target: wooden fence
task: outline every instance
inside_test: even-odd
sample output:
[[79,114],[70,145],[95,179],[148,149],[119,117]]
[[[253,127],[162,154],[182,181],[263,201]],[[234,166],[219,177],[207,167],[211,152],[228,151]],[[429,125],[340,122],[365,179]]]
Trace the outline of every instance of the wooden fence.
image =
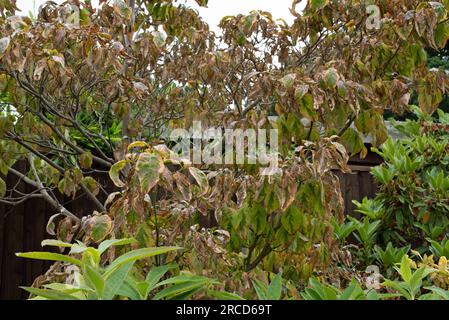
[[[18,287],[31,285],[35,278],[45,272],[51,263],[41,261],[18,258],[14,254],[18,252],[41,251],[41,241],[49,237],[45,230],[46,224],[51,215],[55,213],[53,208],[40,199],[31,199],[14,207],[0,204],[0,300],[7,299],[24,299],[28,295]],[[373,197],[377,189],[368,170],[373,166],[379,164],[382,160],[370,153],[366,159],[352,159],[350,164],[353,170],[352,174],[344,174],[338,173],[348,215],[353,211],[352,199],[360,201],[364,196]],[[93,207],[89,207],[90,201],[82,197],[66,201],[66,207],[74,213],[80,216],[84,213],[93,211]],[[23,193],[31,191],[30,187],[19,181],[15,176],[10,174],[5,180],[9,189],[15,186]],[[25,164],[21,163],[15,169],[26,172]],[[107,181],[99,181],[102,183]]]

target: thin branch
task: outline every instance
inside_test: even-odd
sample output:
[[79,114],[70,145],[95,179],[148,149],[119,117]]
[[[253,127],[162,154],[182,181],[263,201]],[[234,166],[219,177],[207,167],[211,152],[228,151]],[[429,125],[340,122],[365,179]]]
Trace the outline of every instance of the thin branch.
[[53,206],[63,214],[69,217],[75,221],[78,225],[80,223],[80,219],[75,215],[68,210],[52,197],[50,196],[39,177],[39,176],[36,169],[34,165],[34,161],[32,156],[31,153],[28,157],[28,161],[34,176],[37,184],[41,190],[40,192],[44,199],[45,199]]
[[12,199],[8,200],[0,199],[0,203],[7,204],[5,205],[15,206],[20,204],[30,199],[35,198],[45,198],[41,195],[43,194],[29,194],[29,195],[16,199]]
[[342,129],[340,131],[337,135],[340,137],[345,133],[347,129],[349,129],[352,124],[356,118],[356,115],[353,114]]

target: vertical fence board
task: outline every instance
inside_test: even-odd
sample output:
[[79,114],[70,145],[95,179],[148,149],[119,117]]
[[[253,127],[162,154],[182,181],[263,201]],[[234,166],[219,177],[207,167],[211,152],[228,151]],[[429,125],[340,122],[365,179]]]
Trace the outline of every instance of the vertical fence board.
[[[24,248],[23,237],[23,232],[25,205],[22,203],[13,207],[8,206],[5,217],[3,221],[5,230],[3,259],[2,268],[2,277],[3,279],[1,289],[3,299],[16,299],[21,297],[21,289],[18,288],[23,284],[24,272],[24,265],[14,253],[22,252]],[[16,177],[8,174],[7,181],[7,185],[10,189],[15,188],[22,192],[26,192],[25,185]],[[25,163],[18,163],[15,168],[22,172],[26,172],[26,168]],[[12,195],[16,197],[20,195],[16,194]]]
[[4,298],[3,297],[3,291],[1,290],[3,283],[2,270],[4,251],[4,231],[5,229],[4,218],[6,207],[3,203],[0,203],[0,299]]

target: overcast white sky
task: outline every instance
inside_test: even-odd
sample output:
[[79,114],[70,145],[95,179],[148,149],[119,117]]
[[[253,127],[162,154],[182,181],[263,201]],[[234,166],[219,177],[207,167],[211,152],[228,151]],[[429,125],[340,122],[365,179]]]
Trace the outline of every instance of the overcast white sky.
[[[293,21],[293,17],[288,9],[291,6],[292,0],[209,0],[208,8],[199,8],[199,11],[202,16],[211,27],[217,26],[222,17],[229,15],[235,15],[241,13],[245,14],[254,9],[262,10],[271,12],[275,19],[281,18],[285,19],[289,23]],[[18,7],[22,10],[22,14],[27,14],[31,10],[33,13],[35,3],[36,9],[47,0],[17,0]],[[52,0],[59,3],[63,2],[63,0]],[[98,2],[97,0],[93,0],[93,3]],[[188,2],[193,4],[193,1]]]

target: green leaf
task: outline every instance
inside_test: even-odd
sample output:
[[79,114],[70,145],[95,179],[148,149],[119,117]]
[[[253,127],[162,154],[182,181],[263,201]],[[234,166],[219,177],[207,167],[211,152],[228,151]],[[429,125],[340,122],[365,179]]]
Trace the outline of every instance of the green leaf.
[[78,254],[83,252],[87,250],[88,248],[85,244],[80,241],[77,241],[77,243],[72,245],[70,252],[70,254]]
[[430,274],[436,271],[433,268],[421,267],[413,273],[412,277],[411,277],[409,285],[414,295],[416,295],[420,291],[423,279],[424,279]]
[[132,143],[128,146],[128,151],[130,151],[134,148],[148,148],[148,144],[146,142],[142,141],[136,141]]
[[45,298],[49,300],[79,300],[79,299],[72,295],[58,291],[55,290],[41,289],[30,287],[19,287],[22,289],[34,295]]
[[93,157],[91,153],[90,152],[86,152],[86,153],[81,154],[79,158],[80,167],[84,169],[89,169],[92,167],[93,161]]
[[335,287],[325,284],[321,284],[318,280],[314,278],[310,278],[309,281],[308,288],[300,295],[306,300],[337,300],[339,291]]
[[373,122],[369,112],[367,111],[361,111],[355,121],[355,125],[356,127],[361,133],[366,134],[370,133],[370,132],[373,128]]
[[411,264],[408,256],[406,255],[405,254],[402,258],[399,270],[398,271],[402,278],[406,283],[409,283],[412,277]]
[[182,249],[183,248],[177,247],[159,247],[155,248],[146,248],[134,250],[130,252],[124,254],[113,261],[106,269],[106,277],[116,269],[125,264],[129,262],[138,260],[155,256]]
[[282,277],[281,273],[278,273],[274,278],[270,284],[267,291],[267,296],[268,300],[279,300],[281,299],[282,287]]
[[153,290],[160,280],[168,271],[177,267],[177,265],[173,264],[169,265],[165,265],[152,268],[148,274],[146,278],[145,282],[147,286],[145,294],[145,297],[148,297],[149,293]]
[[341,141],[342,143],[351,155],[354,155],[360,153],[365,147],[362,139],[359,133],[355,130],[351,128],[348,128],[343,135],[342,134]]
[[88,220],[91,228],[89,233],[88,234],[92,240],[96,243],[100,242],[101,241],[107,237],[110,233],[112,229],[113,225],[112,219],[107,215],[103,215],[99,216],[95,216]]
[[84,9],[81,9],[79,14],[80,20],[80,25],[85,26],[89,25],[91,22],[90,15],[89,11],[85,8],[82,8]]
[[296,78],[296,74],[289,74],[285,76],[280,80],[280,81],[285,88],[288,89],[292,88],[293,85]]
[[223,291],[210,290],[209,292],[208,292],[210,296],[215,298],[219,300],[232,300],[230,301],[237,300],[246,300],[240,296],[236,294]]
[[297,231],[300,226],[302,212],[294,205],[291,205],[282,216],[281,219],[281,223],[284,228],[288,233],[293,234]]
[[268,300],[268,289],[266,285],[261,281],[257,279],[253,279],[252,282],[253,285],[259,300]]
[[112,300],[117,294],[120,289],[123,285],[131,270],[135,262],[136,261],[132,261],[122,265],[121,267],[117,268],[107,276],[103,298],[105,300]]
[[124,160],[120,161],[111,166],[111,168],[109,172],[109,175],[111,179],[116,186],[120,188],[122,188],[126,185],[121,181],[120,176],[120,171],[125,168],[128,163],[128,161],[127,160]]
[[61,247],[70,248],[74,245],[73,244],[67,243],[59,240],[51,239],[46,239],[41,242],[41,246],[43,247],[46,246]]
[[425,50],[421,45],[417,44],[412,44],[410,47],[410,52],[411,56],[413,59],[414,64],[416,67],[420,67],[426,65],[427,61],[427,54]]
[[89,265],[85,265],[84,272],[84,277],[87,282],[91,287],[95,289],[98,298],[102,297],[105,287],[105,281],[100,273]]
[[364,293],[362,289],[358,283],[355,279],[352,279],[351,283],[343,292],[339,298],[339,300],[358,300],[364,297]]
[[449,125],[449,113],[445,113],[443,110],[439,109],[436,111],[438,112],[439,122],[446,125]]
[[324,80],[327,87],[332,89],[336,87],[340,77],[336,69],[334,68],[330,68],[325,72],[324,76]]
[[295,97],[299,102],[302,99],[309,90],[309,86],[304,84],[302,84],[298,86],[295,91]]
[[205,277],[193,275],[181,275],[176,277],[168,279],[158,284],[157,287],[165,285],[173,285],[164,289],[154,296],[153,300],[168,299],[185,299],[197,292],[206,286],[212,284],[220,284],[215,281]]
[[186,282],[186,283],[178,284],[164,289],[154,296],[153,300],[159,300],[163,299],[170,300],[183,300],[194,294],[200,290],[205,286],[205,283]]
[[114,239],[106,240],[100,243],[98,247],[98,252],[99,250],[100,255],[107,251],[111,246],[120,246],[134,243],[137,241],[136,240],[132,238],[128,238],[126,239]]
[[447,42],[449,38],[449,26],[448,22],[444,22],[446,23],[442,23],[438,24],[434,34],[435,34],[435,42],[438,48],[442,48],[441,49],[445,47]]
[[[265,229],[267,225],[267,216],[266,212],[262,206],[255,204],[257,205],[255,205],[249,209],[248,215],[249,221],[252,225],[254,232],[258,234],[263,232]],[[274,195],[274,191],[270,194]]]
[[82,265],[81,261],[77,259],[73,258],[69,256],[55,253],[43,252],[29,252],[27,253],[16,253],[16,256],[24,258],[53,261],[60,261],[69,263],[80,266]]
[[197,168],[193,167],[189,167],[189,172],[198,184],[203,192],[207,192],[207,191],[209,187],[209,183],[206,174],[202,171]]
[[100,188],[96,180],[92,177],[88,176],[83,178],[82,183],[94,196],[97,196],[99,194],[100,190]]
[[170,284],[177,284],[189,282],[203,282],[214,283],[219,284],[219,283],[213,280],[206,277],[196,275],[186,274],[181,274],[181,275],[165,280],[156,285],[158,286],[157,287]]
[[435,294],[440,297],[441,300],[449,300],[449,291],[443,289],[438,287],[432,286],[430,287],[425,287],[423,288],[431,291]]
[[136,288],[137,287],[129,282],[130,281],[124,281],[126,282],[122,284],[121,288],[117,291],[117,295],[124,297],[126,297],[132,300],[145,300],[145,298],[141,296],[140,291]]
[[301,115],[312,121],[316,121],[318,119],[318,115],[316,110],[314,108],[314,101],[313,97],[310,93],[306,93],[303,97],[299,102],[299,106]]
[[160,178],[160,174],[163,172],[164,166],[163,162],[160,156],[156,154],[142,153],[139,158],[136,164],[136,170],[138,178],[140,182],[141,188],[143,193],[147,193],[151,191],[158,182]]
[[389,287],[397,291],[402,296],[408,300],[413,300],[413,298],[409,292],[404,282],[400,282],[392,281],[387,279],[387,280],[384,281],[382,285],[388,287]]
[[329,0],[312,0],[310,1],[311,9],[315,11],[324,8],[327,4],[328,6]]

